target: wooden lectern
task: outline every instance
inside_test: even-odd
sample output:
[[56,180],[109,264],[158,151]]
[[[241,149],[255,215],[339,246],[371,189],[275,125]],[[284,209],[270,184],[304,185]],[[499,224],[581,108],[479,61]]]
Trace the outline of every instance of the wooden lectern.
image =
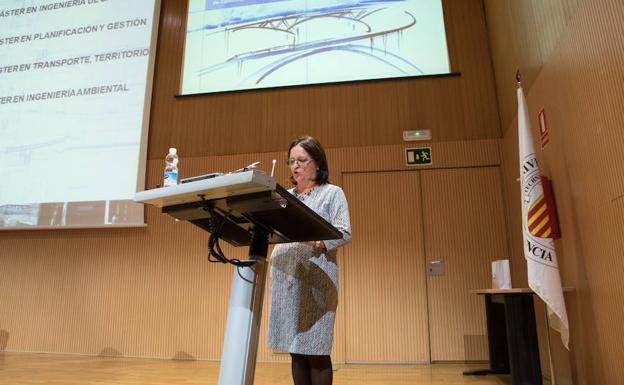
[[216,236],[235,246],[249,246],[249,261],[231,261],[238,266],[233,273],[225,335],[223,345],[218,385],[252,385],[254,379],[267,261],[268,243],[296,242],[337,239],[342,237],[342,233],[294,197],[267,174],[257,171],[244,171],[173,186],[144,191],[136,193],[134,201],[160,207],[162,212],[181,220],[186,220],[211,233],[211,244]]

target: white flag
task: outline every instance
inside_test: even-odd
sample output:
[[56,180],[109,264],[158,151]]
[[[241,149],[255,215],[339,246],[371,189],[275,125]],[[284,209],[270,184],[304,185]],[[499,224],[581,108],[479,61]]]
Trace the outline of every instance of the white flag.
[[527,262],[529,287],[546,303],[548,310],[548,316],[551,327],[559,331],[564,346],[569,349],[569,326],[560,277],[559,269],[553,240],[550,236],[549,210],[547,209],[540,177],[540,173],[535,154],[526,104],[522,88],[520,86],[517,91],[518,105],[518,121],[519,155],[521,184],[522,218],[524,249],[524,255]]

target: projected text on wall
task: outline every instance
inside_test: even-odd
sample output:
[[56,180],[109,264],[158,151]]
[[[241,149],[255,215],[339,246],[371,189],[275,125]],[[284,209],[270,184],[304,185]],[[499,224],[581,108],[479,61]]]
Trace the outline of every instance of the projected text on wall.
[[142,207],[131,203],[138,183],[141,145],[155,0],[114,1],[110,0],[68,1],[3,0],[0,16],[0,228],[59,227],[70,226],[143,225]]

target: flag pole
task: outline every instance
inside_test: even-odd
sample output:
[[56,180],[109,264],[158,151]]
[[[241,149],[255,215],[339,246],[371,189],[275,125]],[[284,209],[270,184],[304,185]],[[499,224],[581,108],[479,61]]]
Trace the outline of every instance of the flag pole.
[[[551,381],[551,385],[556,385],[556,380],[553,362],[552,357],[552,353],[550,331],[550,324],[548,310],[548,303],[544,302],[545,313],[546,323],[546,328],[547,342],[549,363],[550,369]],[[517,84],[518,88],[522,88],[522,74],[520,70],[521,69],[517,69],[516,76]]]
[[551,347],[550,326],[548,310],[548,306],[544,301],[544,305],[546,322],[547,330],[546,328],[547,338],[548,352],[550,369],[551,379],[551,385],[556,385],[556,381],[554,367],[552,358]]

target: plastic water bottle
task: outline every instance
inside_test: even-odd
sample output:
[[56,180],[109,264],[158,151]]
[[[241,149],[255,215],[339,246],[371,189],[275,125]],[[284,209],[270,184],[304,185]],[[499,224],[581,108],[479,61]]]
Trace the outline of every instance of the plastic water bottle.
[[165,159],[164,180],[163,187],[178,185],[178,164],[179,160],[176,148],[170,148],[168,154]]

